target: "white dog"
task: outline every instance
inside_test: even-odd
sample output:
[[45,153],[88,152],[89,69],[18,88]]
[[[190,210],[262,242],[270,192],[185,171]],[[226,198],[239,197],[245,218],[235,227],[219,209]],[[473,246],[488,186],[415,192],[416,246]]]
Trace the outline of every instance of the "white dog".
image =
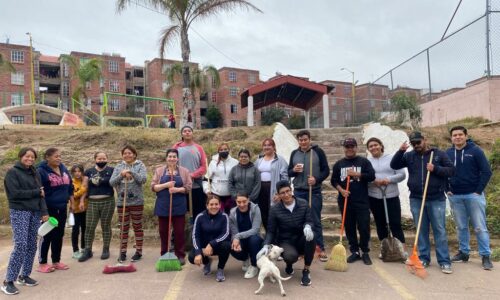
[[275,245],[271,245],[267,255],[261,256],[257,261],[257,265],[260,270],[258,277],[258,281],[260,285],[259,289],[255,291],[255,295],[256,294],[260,293],[264,286],[264,280],[267,276],[273,284],[277,280],[279,284],[282,296],[286,296],[281,280],[282,281],[290,280],[291,276],[286,278],[281,277],[280,272],[278,268],[275,264],[276,261],[284,251],[281,247]]

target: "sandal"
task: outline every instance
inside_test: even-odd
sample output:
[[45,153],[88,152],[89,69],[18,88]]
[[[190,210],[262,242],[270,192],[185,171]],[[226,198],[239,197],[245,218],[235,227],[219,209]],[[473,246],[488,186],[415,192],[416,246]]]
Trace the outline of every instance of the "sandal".
[[47,264],[40,264],[38,268],[35,270],[38,272],[45,273],[49,273],[54,271],[55,270],[54,267],[51,266]]
[[55,263],[51,266],[56,270],[68,270],[69,268],[70,267],[65,264],[61,262],[57,262],[59,263]]

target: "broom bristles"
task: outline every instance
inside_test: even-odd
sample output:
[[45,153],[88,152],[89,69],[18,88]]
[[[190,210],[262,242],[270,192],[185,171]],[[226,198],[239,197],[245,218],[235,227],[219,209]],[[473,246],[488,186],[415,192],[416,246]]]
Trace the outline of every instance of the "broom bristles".
[[155,267],[156,271],[160,272],[173,271],[178,271],[182,270],[182,267],[179,260],[178,259],[175,255],[175,254],[171,252],[167,252],[158,259],[155,265]]
[[110,274],[122,272],[135,272],[136,270],[134,264],[125,265],[119,264],[116,265],[112,266],[108,265],[107,264],[103,270],[104,275],[105,274]]
[[408,259],[406,263],[408,271],[413,274],[423,279],[427,277],[427,273],[419,258],[417,254],[416,249],[414,249],[412,254]]
[[347,267],[346,250],[344,246],[340,243],[332,247],[332,251],[330,257],[325,266],[325,269],[339,272],[343,272],[347,271]]

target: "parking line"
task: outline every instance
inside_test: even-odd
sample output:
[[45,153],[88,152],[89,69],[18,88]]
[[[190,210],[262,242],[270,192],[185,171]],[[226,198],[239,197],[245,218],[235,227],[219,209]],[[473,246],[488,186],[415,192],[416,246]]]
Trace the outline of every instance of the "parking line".
[[170,286],[164,298],[164,300],[176,300],[181,290],[188,271],[184,269],[184,270],[177,272],[177,273],[174,278],[170,285]]
[[416,297],[402,284],[393,276],[381,267],[380,268],[380,263],[376,261],[374,261],[372,266],[374,271],[386,282],[404,299],[410,300],[411,299],[416,299]]

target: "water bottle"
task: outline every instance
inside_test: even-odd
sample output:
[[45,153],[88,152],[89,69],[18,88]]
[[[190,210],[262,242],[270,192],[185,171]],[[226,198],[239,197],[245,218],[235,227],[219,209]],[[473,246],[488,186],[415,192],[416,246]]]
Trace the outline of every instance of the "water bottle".
[[58,226],[58,221],[56,218],[52,217],[50,217],[47,222],[45,222],[39,227],[38,231],[38,235],[43,237],[44,236],[52,230]]

